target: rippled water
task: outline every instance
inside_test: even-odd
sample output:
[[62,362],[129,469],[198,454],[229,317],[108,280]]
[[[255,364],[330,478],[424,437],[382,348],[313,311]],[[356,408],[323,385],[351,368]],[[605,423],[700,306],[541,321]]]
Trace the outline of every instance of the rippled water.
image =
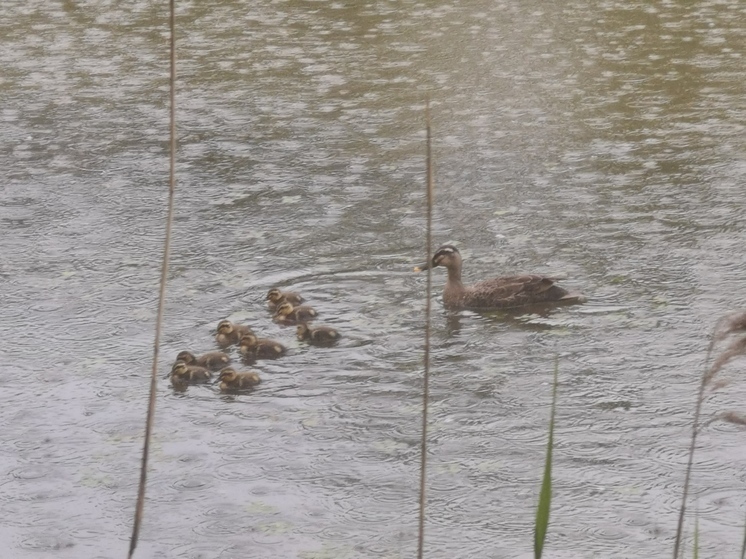
[[[449,313],[435,305],[427,541],[428,557],[528,557],[546,435],[553,355],[559,354],[560,370],[554,505],[548,548],[552,557],[659,557],[671,554],[694,396],[709,331],[719,315],[744,306],[744,71],[746,7],[736,0],[698,2],[569,2],[361,3],[268,1],[178,2],[178,188],[162,369],[180,349],[212,350],[212,331],[221,318],[239,319],[292,347],[290,356],[259,367],[265,382],[251,396],[220,396],[208,385],[177,393],[161,382],[145,519],[137,557],[405,557],[415,553],[424,276],[410,273],[423,254],[423,99],[432,97],[437,197],[436,242],[457,241],[465,254],[467,279],[500,272],[567,272],[565,284],[589,294],[592,302],[542,315]],[[165,7],[148,2],[6,0],[0,13],[0,237],[2,294],[2,474],[0,545],[13,557],[124,557],[131,528],[146,403],[167,188],[167,44]],[[735,555],[743,535],[744,432],[716,422],[703,432],[694,480],[703,546],[711,556]],[[262,297],[274,284],[299,290],[346,337],[336,348],[309,348],[270,321]],[[708,411],[742,409],[746,390],[736,382],[709,403]]]

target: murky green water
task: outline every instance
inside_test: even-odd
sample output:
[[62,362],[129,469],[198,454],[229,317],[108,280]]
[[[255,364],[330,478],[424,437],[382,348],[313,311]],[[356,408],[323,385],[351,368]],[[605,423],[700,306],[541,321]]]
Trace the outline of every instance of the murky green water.
[[[568,272],[565,285],[587,292],[593,301],[540,316],[454,315],[435,306],[427,557],[531,557],[533,519],[544,453],[553,355],[561,356],[554,501],[548,548],[552,557],[665,557],[671,554],[694,396],[709,331],[718,316],[744,306],[744,92],[746,9],[740,1],[672,2],[465,2],[461,3],[270,1],[178,2],[178,188],[162,369],[181,349],[212,350],[212,331],[221,318],[239,319],[292,347],[291,355],[260,367],[265,383],[251,396],[222,397],[206,386],[175,394],[161,382],[145,519],[138,558],[412,557],[416,544],[424,276],[410,273],[423,254],[424,96],[432,96],[437,191],[436,242],[458,241],[469,280],[502,272]],[[8,557],[124,557],[134,509],[149,372],[167,188],[167,43],[165,6],[149,2],[5,1],[0,12],[0,281],[2,285],[2,470],[0,546]],[[703,545],[710,556],[734,556],[743,537],[745,456],[742,430],[716,422],[703,431],[694,481]],[[298,289],[346,338],[335,349],[307,348],[270,320],[262,298],[273,284]],[[712,399],[708,412],[745,408],[744,384],[735,383]]]

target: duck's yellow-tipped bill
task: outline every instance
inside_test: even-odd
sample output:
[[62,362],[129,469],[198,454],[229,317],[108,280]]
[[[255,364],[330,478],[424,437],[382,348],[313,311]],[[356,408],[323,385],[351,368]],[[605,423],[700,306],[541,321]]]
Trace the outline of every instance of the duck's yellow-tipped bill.
[[414,267],[413,271],[416,272],[421,272],[426,270],[430,268],[430,266],[428,263],[424,263]]

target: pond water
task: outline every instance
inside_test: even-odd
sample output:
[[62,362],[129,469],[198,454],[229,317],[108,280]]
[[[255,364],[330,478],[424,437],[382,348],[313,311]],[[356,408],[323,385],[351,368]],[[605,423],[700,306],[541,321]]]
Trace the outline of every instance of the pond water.
[[[435,558],[532,557],[534,516],[545,451],[554,355],[559,361],[554,500],[547,557],[670,557],[681,493],[694,399],[711,328],[719,317],[746,304],[744,285],[746,6],[737,0],[561,2],[470,0],[466,2],[237,0],[220,2],[178,1],[178,151],[176,212],[160,370],[182,349],[211,350],[216,322],[230,317],[290,346],[289,356],[257,367],[265,382],[251,395],[221,396],[209,385],[177,393],[160,380],[144,523],[137,558],[411,557],[416,550],[425,276],[411,271],[424,257],[424,98],[431,96],[436,186],[435,243],[456,242],[464,254],[466,280],[514,272],[566,273],[564,285],[588,294],[590,302],[541,314],[446,312],[439,300],[445,274],[435,272],[426,556]],[[0,545],[6,557],[124,558],[134,513],[150,369],[167,193],[168,69],[166,5],[150,2],[5,0],[0,15],[0,146],[0,243],[2,399]],[[735,556],[744,533],[744,431],[716,421],[703,430],[693,480],[704,556]],[[345,338],[334,348],[311,348],[294,340],[294,329],[273,325],[263,299],[272,285],[298,290]],[[706,414],[743,409],[746,392],[736,363],[724,376],[735,380],[708,400]]]

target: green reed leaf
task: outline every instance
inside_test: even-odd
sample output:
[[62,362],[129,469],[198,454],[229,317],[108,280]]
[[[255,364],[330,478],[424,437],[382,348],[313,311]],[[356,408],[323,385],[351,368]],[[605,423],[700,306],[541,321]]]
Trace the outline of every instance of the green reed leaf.
[[537,510],[535,526],[534,551],[535,559],[541,558],[549,523],[551,503],[551,480],[552,460],[553,440],[555,421],[555,410],[557,393],[558,377],[558,357],[555,355],[553,386],[548,441],[544,472]]

